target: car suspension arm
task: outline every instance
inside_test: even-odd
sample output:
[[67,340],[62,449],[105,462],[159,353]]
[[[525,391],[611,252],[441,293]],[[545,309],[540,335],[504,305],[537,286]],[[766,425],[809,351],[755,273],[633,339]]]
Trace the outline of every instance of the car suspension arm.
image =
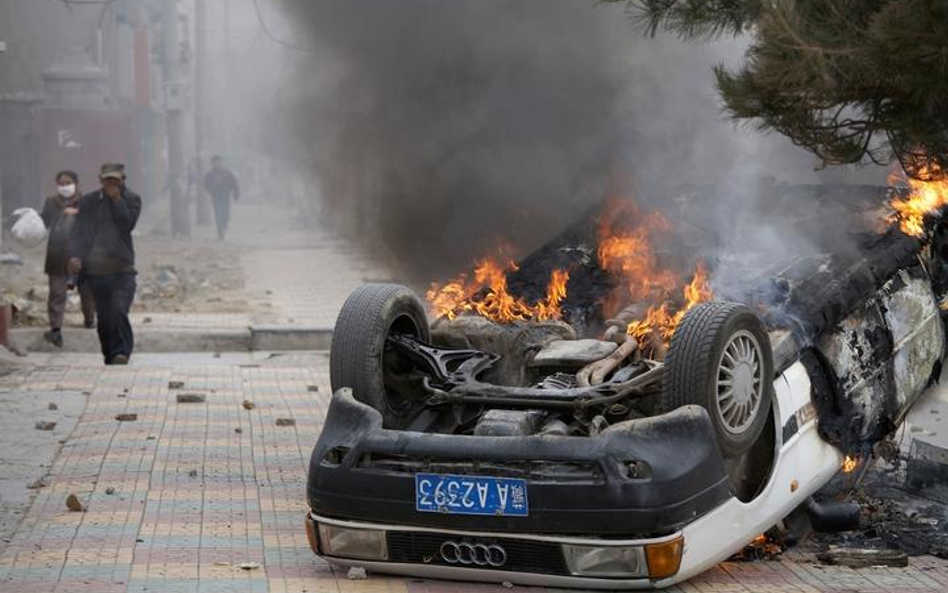
[[662,365],[656,365],[643,373],[623,383],[602,384],[586,388],[552,389],[501,386],[473,381],[462,384],[446,391],[432,386],[427,378],[422,382],[430,395],[427,405],[456,404],[489,404],[518,407],[569,409],[578,411],[593,407],[608,405],[632,397],[640,397],[647,394],[645,389],[661,380],[663,369]]

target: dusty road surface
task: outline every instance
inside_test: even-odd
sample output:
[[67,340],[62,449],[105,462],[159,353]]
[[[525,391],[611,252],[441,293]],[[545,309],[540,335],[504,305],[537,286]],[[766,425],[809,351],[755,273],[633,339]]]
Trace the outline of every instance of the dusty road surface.
[[[319,221],[302,218],[288,208],[277,208],[263,200],[244,200],[234,205],[230,231],[225,242],[217,241],[210,226],[195,226],[190,239],[168,237],[161,223],[144,217],[135,234],[138,291],[130,315],[139,351],[227,351],[259,349],[297,349],[302,335],[308,348],[325,348],[338,311],[348,294],[364,282],[389,280],[395,276],[377,252],[371,255],[319,226]],[[46,325],[47,278],[43,273],[45,246],[24,250],[8,240],[1,251],[18,255],[22,264],[0,264],[0,292],[18,307],[13,335],[19,345],[32,352],[58,352],[41,338]],[[98,352],[95,331],[83,329],[78,296],[74,291],[67,305],[64,352]]]
[[[62,355],[35,358],[39,364],[0,377],[0,400],[20,402],[5,409],[11,424],[24,424],[16,438],[35,445],[42,484],[15,532],[0,543],[0,589],[5,593],[61,591],[65,592],[186,591],[256,592],[501,591],[501,586],[405,579],[369,574],[366,580],[350,580],[345,572],[330,566],[311,554],[301,522],[306,509],[304,490],[308,456],[320,430],[329,399],[328,356],[321,352],[274,355],[261,353],[141,355],[126,368],[98,367],[95,355]],[[938,592],[948,590],[948,562],[929,556],[912,557],[908,568],[868,568],[856,570],[819,564],[811,550],[787,552],[777,560],[758,562],[728,562],[672,590],[686,592],[749,592],[812,593],[817,591]],[[32,423],[39,417],[63,422],[77,414],[76,425],[51,432],[35,431]],[[5,469],[18,453],[6,444],[0,452]],[[86,512],[69,511],[65,501],[74,493]],[[203,394],[201,403],[178,403],[179,394]],[[281,418],[294,418],[295,426],[277,426]],[[58,412],[45,409],[53,401],[61,402]],[[69,399],[80,401],[78,409],[70,408]]]

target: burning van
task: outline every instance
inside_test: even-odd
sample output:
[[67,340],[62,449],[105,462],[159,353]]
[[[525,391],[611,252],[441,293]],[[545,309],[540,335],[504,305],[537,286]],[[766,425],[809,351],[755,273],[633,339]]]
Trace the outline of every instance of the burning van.
[[[655,588],[677,583],[716,565],[777,524],[825,525],[831,510],[811,498],[841,470],[849,471],[901,422],[909,407],[938,375],[946,346],[941,304],[948,290],[948,230],[929,215],[942,203],[907,214],[906,204],[918,197],[910,192],[892,198],[897,206],[888,227],[861,236],[856,250],[788,259],[778,267],[749,277],[738,298],[716,293],[709,278],[714,263],[696,257],[670,272],[651,234],[668,220],[629,206],[607,206],[516,265],[482,259],[473,274],[430,287],[426,304],[407,287],[383,284],[363,285],[348,298],[336,322],[331,355],[332,401],[309,469],[307,530],[313,551],[333,563],[396,574],[534,585],[603,588]],[[616,226],[624,211],[633,222]]]

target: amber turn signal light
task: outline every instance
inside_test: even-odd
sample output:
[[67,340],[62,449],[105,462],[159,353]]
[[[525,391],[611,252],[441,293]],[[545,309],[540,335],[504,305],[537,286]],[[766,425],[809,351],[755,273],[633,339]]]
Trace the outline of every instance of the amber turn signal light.
[[658,579],[670,577],[676,574],[679,570],[682,558],[684,538],[680,536],[672,540],[660,543],[646,545],[645,549],[649,573],[649,577],[653,579]]

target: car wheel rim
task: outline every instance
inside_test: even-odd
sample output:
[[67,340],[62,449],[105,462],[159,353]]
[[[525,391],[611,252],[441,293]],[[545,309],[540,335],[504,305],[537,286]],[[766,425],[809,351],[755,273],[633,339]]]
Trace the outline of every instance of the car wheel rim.
[[716,410],[720,423],[726,431],[732,434],[740,434],[753,424],[759,410],[763,394],[763,353],[757,338],[751,333],[745,330],[739,330],[733,334],[723,349],[718,365],[716,388]]

